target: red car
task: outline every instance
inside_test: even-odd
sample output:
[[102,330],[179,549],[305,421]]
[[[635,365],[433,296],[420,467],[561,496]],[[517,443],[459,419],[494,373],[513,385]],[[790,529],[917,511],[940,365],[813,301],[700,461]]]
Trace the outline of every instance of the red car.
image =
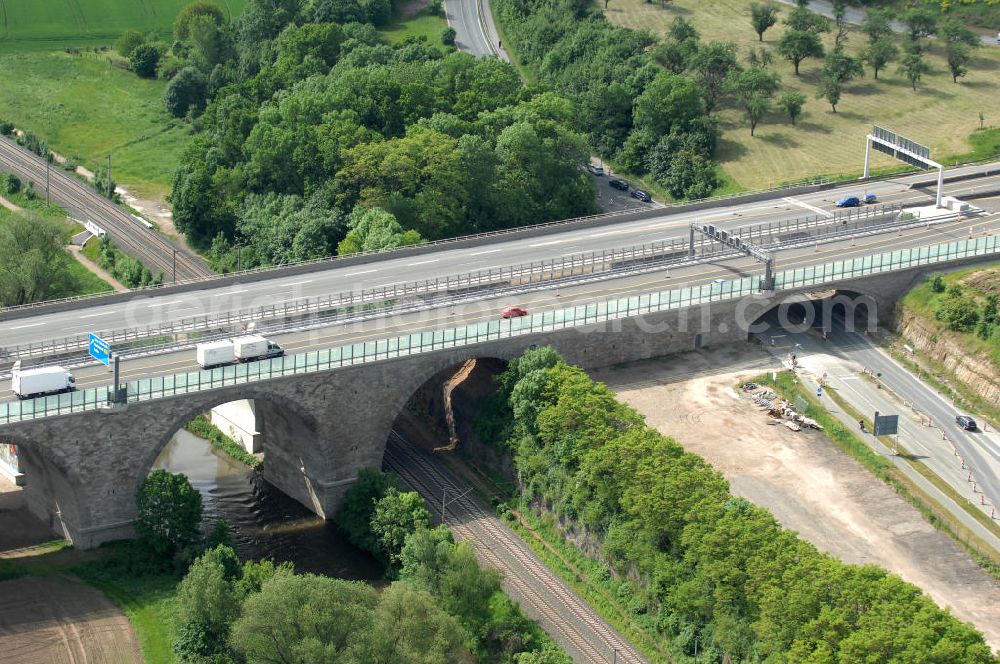
[[513,306],[509,306],[502,310],[501,317],[507,319],[520,317],[524,316],[528,314],[527,310],[521,307]]

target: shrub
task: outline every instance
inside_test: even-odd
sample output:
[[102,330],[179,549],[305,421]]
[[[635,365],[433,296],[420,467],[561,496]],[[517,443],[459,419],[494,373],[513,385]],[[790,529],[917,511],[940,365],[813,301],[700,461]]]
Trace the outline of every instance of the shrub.
[[441,39],[443,44],[448,46],[452,46],[455,44],[456,34],[457,36],[456,30],[450,26],[442,31]]
[[154,46],[149,44],[141,44],[133,50],[129,58],[129,63],[131,70],[141,77],[146,78],[153,78],[155,77],[160,56],[158,49]]
[[931,287],[932,291],[936,293],[940,293],[944,292],[946,288],[944,280],[942,274],[935,274],[932,278]]
[[11,136],[14,132],[15,126],[12,122],[8,121],[0,121],[0,135]]
[[0,192],[9,195],[13,195],[19,193],[22,187],[22,182],[16,175],[8,173],[0,173]]
[[154,470],[140,485],[137,495],[137,517],[135,523],[136,533],[151,551],[162,557],[171,556],[185,547],[200,541],[200,526],[203,508],[200,492],[194,489],[183,474],[173,474],[164,470]]
[[115,49],[122,57],[129,58],[137,48],[146,42],[142,34],[134,30],[126,30],[118,39],[115,43]]

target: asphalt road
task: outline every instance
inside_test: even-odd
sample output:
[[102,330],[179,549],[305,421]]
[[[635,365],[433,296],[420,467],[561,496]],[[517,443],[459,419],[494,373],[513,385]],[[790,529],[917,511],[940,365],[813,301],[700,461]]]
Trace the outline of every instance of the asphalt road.
[[[615,297],[706,283],[718,278],[729,279],[760,273],[762,267],[751,258],[732,258],[628,277],[532,292],[516,297],[494,297],[459,305],[447,305],[414,312],[344,322],[315,329],[268,335],[290,354],[332,347],[353,342],[494,320],[504,306],[515,304],[526,308],[532,313]],[[989,219],[981,219],[963,223],[914,228],[904,232],[856,238],[823,245],[784,250],[776,253],[777,270],[790,269],[865,254],[939,243],[967,237],[968,227],[971,222],[977,235],[989,229],[993,234],[1000,232],[1000,215]],[[122,380],[126,381],[197,370],[194,349],[187,349],[148,356],[125,356],[122,365]],[[73,368],[79,390],[106,385],[111,379],[108,367],[92,365]],[[0,401],[14,399],[8,379],[0,383]]]
[[[955,416],[961,412],[954,405],[891,358],[860,333],[845,331],[842,321],[834,321],[825,341],[815,331],[805,332],[776,328],[773,333],[780,335],[773,351],[779,355],[795,352],[801,369],[816,378],[826,374],[828,384],[856,409],[870,419],[876,410],[883,415],[899,414],[899,442],[902,448],[952,486],[961,497],[989,514],[990,507],[981,505],[980,495],[991,505],[1000,505],[1000,436],[995,432],[966,432],[955,424]],[[1000,541],[963,511],[957,508],[952,512],[968,527],[996,546]],[[892,461],[903,470],[910,471],[906,462],[867,433],[862,436],[879,453]],[[864,367],[880,374],[884,390],[861,373]],[[832,401],[826,401],[832,413],[842,414]],[[968,479],[970,471],[977,484],[975,492]],[[848,424],[857,429],[852,417]],[[967,468],[962,468],[962,457]]]
[[[170,282],[174,275],[174,254],[176,250],[176,280],[194,279],[214,274],[202,258],[177,243],[146,227],[121,208],[99,195],[89,186],[56,166],[48,168],[50,198],[76,218],[85,221],[92,221],[105,230],[117,247],[127,254],[138,259],[153,273],[163,272],[165,281]],[[37,192],[44,194],[46,178],[46,162],[38,156],[4,137],[0,137],[0,170],[13,172],[25,182],[33,181]]]
[[[138,294],[132,301],[101,305],[98,298],[82,309],[53,313],[40,313],[32,317],[0,322],[0,346],[12,346],[91,332],[139,327],[206,314],[215,314],[277,304],[334,293],[346,292],[533,261],[549,260],[583,252],[615,248],[685,237],[690,222],[709,222],[727,228],[768,221],[787,220],[833,211],[835,200],[847,194],[876,193],[882,202],[924,205],[933,202],[932,192],[908,189],[910,182],[927,179],[926,174],[848,186],[792,198],[788,197],[744,205],[725,205],[698,211],[664,208],[662,216],[630,222],[609,221],[606,225],[582,229],[555,230],[551,235],[522,238],[515,232],[506,241],[454,250],[444,246],[438,251],[417,256],[395,258],[391,256],[368,264],[329,268],[312,273],[280,277],[264,281],[243,284],[231,279],[221,279],[202,290],[181,294]],[[1000,188],[1000,175],[944,185],[946,192],[960,196],[979,190]]]
[[499,39],[492,25],[492,19],[487,23],[486,16],[489,12],[489,7],[486,0],[445,0],[444,5],[446,18],[450,26],[456,30],[456,47],[460,50],[476,57],[501,57],[505,60],[509,60],[503,50],[499,45]]

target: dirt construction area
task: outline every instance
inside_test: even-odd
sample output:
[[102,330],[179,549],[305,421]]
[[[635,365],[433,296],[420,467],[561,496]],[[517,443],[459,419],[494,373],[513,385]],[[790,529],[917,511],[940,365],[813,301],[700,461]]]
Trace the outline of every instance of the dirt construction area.
[[[127,617],[101,592],[74,578],[63,576],[26,576],[0,582],[0,664],[141,664],[143,660],[137,639]],[[24,508],[16,487],[0,478],[0,558],[26,558],[33,555],[34,546],[54,538],[50,530]]]
[[713,351],[701,351],[592,372],[593,378],[605,382],[625,402],[641,411],[649,424],[680,442],[686,449],[705,458],[729,480],[732,492],[770,510],[785,527],[796,531],[819,548],[849,563],[881,565],[923,589],[937,602],[982,631],[993,650],[1000,650],[1000,583],[987,574],[947,537],[933,528],[911,505],[817,431],[794,432],[780,426],[769,426],[764,415],[734,389],[737,384],[776,367],[764,350],[750,344]]

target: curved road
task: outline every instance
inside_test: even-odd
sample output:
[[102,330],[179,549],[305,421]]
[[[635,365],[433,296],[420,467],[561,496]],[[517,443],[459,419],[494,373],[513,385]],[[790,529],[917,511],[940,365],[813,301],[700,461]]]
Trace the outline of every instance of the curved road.
[[510,63],[510,58],[502,47],[492,15],[488,0],[445,0],[444,5],[447,22],[456,30],[456,43],[457,48],[478,58],[487,57],[497,57]]
[[[98,194],[88,185],[57,167],[50,167],[48,171],[50,195],[53,201],[80,219],[92,221],[105,230],[119,249],[142,262],[154,275],[161,271],[167,284],[174,278],[174,259],[176,251],[176,280],[185,280],[209,276],[215,274],[203,259],[184,247],[171,241],[154,230],[147,228],[121,208]],[[25,182],[33,181],[37,192],[44,191],[47,164],[42,158],[5,137],[0,137],[0,170],[12,171]]]

